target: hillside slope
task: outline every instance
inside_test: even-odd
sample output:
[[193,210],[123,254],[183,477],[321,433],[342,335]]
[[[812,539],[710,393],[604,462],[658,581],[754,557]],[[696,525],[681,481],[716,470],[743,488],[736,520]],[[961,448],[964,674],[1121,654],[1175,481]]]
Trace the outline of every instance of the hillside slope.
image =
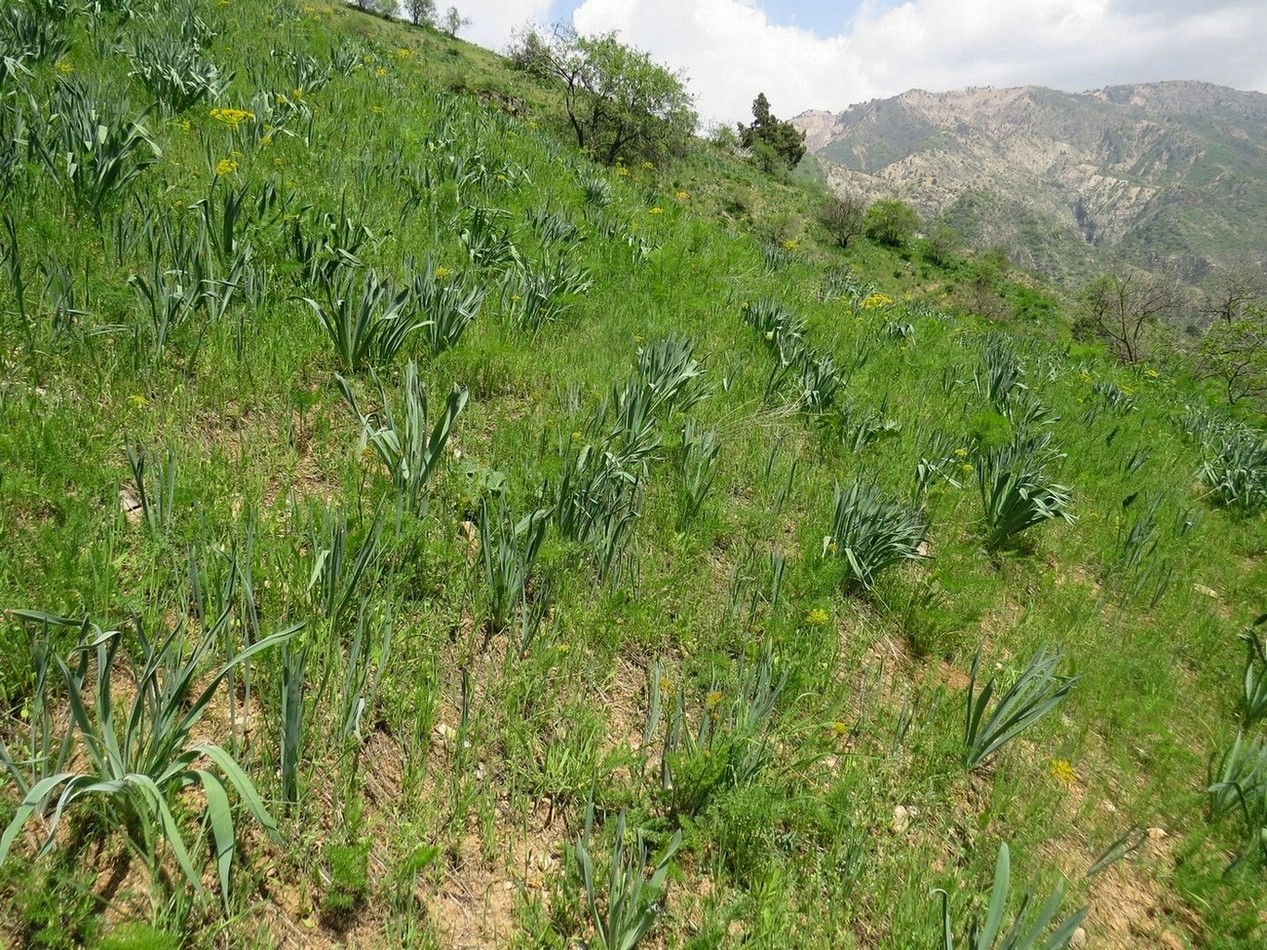
[[1260,754],[1267,703],[1244,695],[1248,631],[1267,591],[1267,469],[1260,432],[1214,408],[1177,360],[1121,367],[1099,349],[1071,345],[1055,297],[1030,282],[998,283],[1032,314],[997,324],[947,301],[977,265],[855,241],[846,252],[819,238],[809,210],[820,195],[766,179],[730,150],[701,142],[674,167],[596,166],[564,137],[559,94],[465,43],[325,2],[97,5],[25,3],[2,26],[25,45],[0,78],[0,286],[0,926],[10,946],[756,946],[909,948],[968,933],[1009,855],[1007,919],[1061,891],[1067,938],[1093,947],[1260,946],[1266,931]]
[[855,105],[841,113],[807,113],[792,120],[805,130],[811,151],[829,164],[832,183],[874,195],[897,192],[929,216],[940,216],[982,245],[1000,243],[1014,250],[1023,262],[1058,277],[1082,276],[1095,258],[1085,248],[1116,252],[1146,267],[1173,261],[1189,279],[1200,280],[1212,262],[1246,254],[1262,257],[1267,251],[1267,96],[1192,81],[1118,86],[1074,95],[1038,87],[979,88],[939,94],[913,90],[896,97]]

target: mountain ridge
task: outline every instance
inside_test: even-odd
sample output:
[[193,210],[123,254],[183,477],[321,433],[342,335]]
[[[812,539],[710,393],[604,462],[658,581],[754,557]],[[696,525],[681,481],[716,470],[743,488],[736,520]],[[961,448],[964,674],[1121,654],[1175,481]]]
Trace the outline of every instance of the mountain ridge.
[[973,87],[938,94],[914,88],[897,96],[853,105],[842,112],[808,111],[791,120],[806,133],[808,150],[824,164],[831,188],[859,191],[871,198],[895,194],[913,203],[926,219],[943,220],[977,245],[1005,244],[1021,262],[1058,279],[1083,279],[1106,250],[1142,266],[1177,268],[1187,279],[1198,280],[1221,261],[1239,255],[1263,256],[1267,233],[1267,95],[1197,81],[1179,80],[1157,83],[1120,84],[1073,94],[1039,86]]

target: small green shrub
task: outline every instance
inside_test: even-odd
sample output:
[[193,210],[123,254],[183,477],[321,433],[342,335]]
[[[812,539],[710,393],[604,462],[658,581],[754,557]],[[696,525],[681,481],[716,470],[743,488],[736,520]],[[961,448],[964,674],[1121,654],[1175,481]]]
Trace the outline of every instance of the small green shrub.
[[368,868],[369,842],[363,842],[358,844],[328,844],[323,848],[322,857],[329,878],[321,902],[320,910],[323,920],[330,926],[338,930],[346,929],[368,898]]

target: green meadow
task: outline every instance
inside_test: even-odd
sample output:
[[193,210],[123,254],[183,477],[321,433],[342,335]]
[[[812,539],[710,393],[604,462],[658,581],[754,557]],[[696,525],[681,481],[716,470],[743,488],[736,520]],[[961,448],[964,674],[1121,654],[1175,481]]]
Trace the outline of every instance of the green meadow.
[[0,19],[0,680],[0,942],[22,946],[1257,947],[1267,938],[1267,629],[1267,448],[1257,419],[1222,407],[1174,352],[1124,367],[1102,348],[1072,342],[1070,304],[1036,279],[971,254],[929,255],[926,242],[836,246],[817,221],[823,191],[810,177],[764,175],[725,144],[699,139],[676,158],[598,165],[575,147],[555,87],[457,39],[324,1],[9,0]]

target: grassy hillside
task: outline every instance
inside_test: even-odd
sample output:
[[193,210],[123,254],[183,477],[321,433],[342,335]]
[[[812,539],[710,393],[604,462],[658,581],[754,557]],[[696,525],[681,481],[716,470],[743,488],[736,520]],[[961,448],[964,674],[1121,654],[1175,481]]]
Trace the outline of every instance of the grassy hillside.
[[1178,365],[1118,367],[1097,351],[1069,346],[1056,298],[1028,280],[865,243],[840,251],[816,234],[812,187],[770,182],[730,152],[702,144],[675,167],[594,166],[563,137],[557,96],[465,43],[323,2],[16,5],[3,28],[19,51],[0,72],[0,537],[0,926],[10,946],[632,946],[694,946],[912,947],[943,943],[943,902],[957,940],[986,915],[1002,844],[1011,860],[1005,924],[1062,888],[1066,935],[1087,946],[1259,946],[1267,929],[1261,830],[1267,822],[1262,701],[1245,701],[1246,632],[1267,591],[1262,436],[1212,411]]

